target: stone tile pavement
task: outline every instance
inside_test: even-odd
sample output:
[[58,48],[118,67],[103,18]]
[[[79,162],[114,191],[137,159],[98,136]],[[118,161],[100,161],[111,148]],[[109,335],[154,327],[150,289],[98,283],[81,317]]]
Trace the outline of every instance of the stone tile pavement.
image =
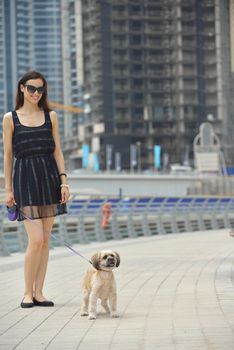
[[156,350],[234,350],[234,240],[229,235],[227,230],[218,230],[180,234],[174,234],[89,244],[74,247],[88,257],[94,252],[104,248],[116,249],[121,255],[121,266],[115,270],[118,292],[118,310],[121,318],[112,319],[99,308],[100,313],[96,321],[91,321],[79,315],[82,296],[82,279],[88,264],[65,248],[56,248],[51,251],[45,290],[47,296],[55,301],[55,308],[42,308],[36,307],[26,310],[19,307],[23,291],[23,257],[22,253],[0,258],[0,350],[7,350],[79,350]]

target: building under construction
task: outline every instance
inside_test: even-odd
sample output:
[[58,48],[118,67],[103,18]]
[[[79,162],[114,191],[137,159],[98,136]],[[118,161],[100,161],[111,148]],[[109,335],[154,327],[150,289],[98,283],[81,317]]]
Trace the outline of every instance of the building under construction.
[[[232,162],[230,147],[232,143],[232,117],[230,65],[230,10],[232,1],[225,0],[82,0],[83,63],[84,83],[85,91],[90,94],[91,113],[87,114],[85,124],[79,127],[82,135],[81,142],[90,144],[92,152],[99,154],[102,168],[114,166],[115,153],[121,156],[121,168],[131,168],[130,153],[131,145],[135,145],[135,166],[144,169],[154,167],[153,145],[160,145],[164,155],[169,155],[169,161],[183,163],[192,160],[192,143],[201,123],[207,120],[212,123],[215,131],[221,139],[227,162]],[[111,150],[108,160],[106,153],[109,146]]]

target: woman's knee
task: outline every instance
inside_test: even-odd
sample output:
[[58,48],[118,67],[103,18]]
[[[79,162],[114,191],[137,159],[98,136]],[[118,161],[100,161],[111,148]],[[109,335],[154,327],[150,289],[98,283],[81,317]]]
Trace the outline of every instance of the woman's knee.
[[46,235],[48,234],[44,235],[43,240],[43,248],[50,246],[49,245],[49,241],[50,235]]
[[34,238],[29,240],[28,247],[36,252],[41,250],[43,247],[44,242],[43,237],[34,237]]

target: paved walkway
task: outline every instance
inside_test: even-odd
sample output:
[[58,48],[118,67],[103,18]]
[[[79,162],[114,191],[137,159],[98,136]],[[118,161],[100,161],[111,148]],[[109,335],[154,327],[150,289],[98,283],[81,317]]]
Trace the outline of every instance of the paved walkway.
[[19,308],[23,290],[23,254],[17,254],[0,258],[0,335],[0,350],[43,350],[94,350],[189,350],[193,349],[234,350],[234,240],[229,237],[227,230],[214,231],[168,235],[99,243],[76,247],[88,257],[97,250],[108,247],[118,250],[121,256],[121,265],[115,272],[118,290],[118,303],[119,319],[112,319],[101,311],[97,320],[91,321],[84,317],[80,317],[79,313],[82,297],[81,288],[82,278],[87,267],[87,262],[72,254],[65,248],[56,248],[51,253],[46,284],[46,294],[53,299],[56,304],[54,308],[41,308],[37,307],[27,310]]

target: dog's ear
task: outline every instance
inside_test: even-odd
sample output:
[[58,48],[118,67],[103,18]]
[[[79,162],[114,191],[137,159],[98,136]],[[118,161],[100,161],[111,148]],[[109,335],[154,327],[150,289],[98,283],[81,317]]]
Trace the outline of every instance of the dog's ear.
[[91,258],[91,261],[94,268],[98,270],[100,269],[99,264],[100,257],[99,253],[95,253]]
[[118,252],[114,251],[115,257],[116,255],[117,262],[116,263],[116,267],[119,267],[120,263],[120,257]]

